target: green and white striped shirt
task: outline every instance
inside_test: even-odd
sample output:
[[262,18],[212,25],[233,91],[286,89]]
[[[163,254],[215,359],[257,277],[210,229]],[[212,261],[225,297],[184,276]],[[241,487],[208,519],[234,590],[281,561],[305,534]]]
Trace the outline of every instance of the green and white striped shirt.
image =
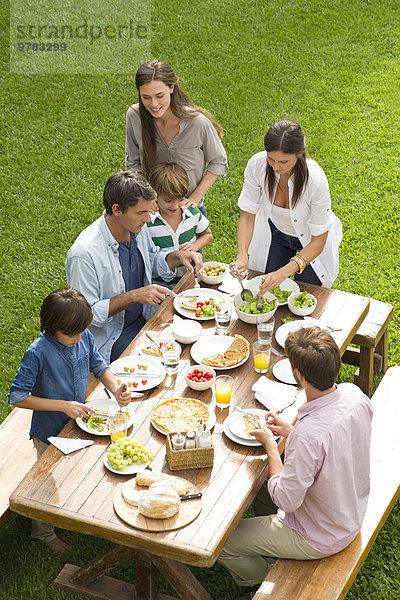
[[[179,246],[184,243],[194,241],[208,229],[209,225],[209,221],[198,208],[189,207],[182,210],[182,219],[178,226],[176,231],[161,217],[160,213],[150,214],[151,221],[147,224],[153,243],[160,248],[175,251],[179,250]],[[177,276],[167,284],[161,277],[153,277],[153,283],[159,283],[171,289],[173,288],[186,271],[186,267],[182,266],[177,268]]]

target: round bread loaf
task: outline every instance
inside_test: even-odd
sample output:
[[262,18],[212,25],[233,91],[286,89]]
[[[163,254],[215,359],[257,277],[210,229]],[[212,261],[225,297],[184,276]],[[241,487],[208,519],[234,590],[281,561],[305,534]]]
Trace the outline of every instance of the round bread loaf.
[[156,483],[151,484],[148,490],[141,493],[138,507],[139,513],[147,517],[158,519],[163,519],[172,517],[178,512],[180,504],[180,499],[178,493],[165,483],[156,482]]

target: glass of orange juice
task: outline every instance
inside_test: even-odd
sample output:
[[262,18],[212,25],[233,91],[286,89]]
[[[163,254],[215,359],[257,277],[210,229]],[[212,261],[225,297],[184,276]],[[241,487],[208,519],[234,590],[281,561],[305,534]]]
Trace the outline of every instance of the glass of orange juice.
[[266,373],[268,370],[270,361],[271,345],[269,344],[263,344],[257,341],[253,342],[253,354],[255,371],[258,373]]
[[127,436],[127,426],[128,416],[123,412],[118,412],[113,415],[109,417],[108,422],[109,430],[111,439],[114,443],[118,438]]
[[220,408],[228,408],[230,403],[232,394],[233,386],[233,377],[226,375],[222,375],[215,378],[215,386],[216,406]]

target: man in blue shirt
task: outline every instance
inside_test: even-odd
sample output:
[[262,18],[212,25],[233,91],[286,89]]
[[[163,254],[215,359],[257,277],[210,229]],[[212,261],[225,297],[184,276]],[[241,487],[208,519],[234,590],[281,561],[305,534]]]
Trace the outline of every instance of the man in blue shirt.
[[155,284],[151,284],[152,278],[158,276],[168,282],[175,277],[177,266],[184,265],[193,273],[192,260],[199,270],[203,264],[200,253],[184,250],[164,251],[154,245],[145,225],[150,219],[149,214],[156,194],[144,177],[137,172],[125,171],[112,175],[106,183],[103,195],[104,214],[82,232],[68,252],[66,266],[68,284],[82,292],[91,306],[93,313],[93,320],[90,328],[100,352],[107,362],[115,360],[132,340],[154,311],[156,306],[168,295],[174,295],[168,288]]

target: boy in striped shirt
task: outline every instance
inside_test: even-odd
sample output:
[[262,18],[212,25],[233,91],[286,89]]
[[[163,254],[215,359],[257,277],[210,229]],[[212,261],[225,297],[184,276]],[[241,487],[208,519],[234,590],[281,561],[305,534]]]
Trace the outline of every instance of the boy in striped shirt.
[[[212,235],[208,220],[198,208],[186,208],[186,198],[189,188],[189,178],[183,167],[173,163],[160,163],[152,171],[149,177],[149,183],[157,194],[158,212],[149,216],[151,220],[147,225],[154,244],[162,249],[177,250],[187,250],[198,251],[205,247],[212,239]],[[172,289],[187,270],[185,266],[177,267],[177,276],[167,284],[160,278],[153,278],[153,283],[161,283]]]

